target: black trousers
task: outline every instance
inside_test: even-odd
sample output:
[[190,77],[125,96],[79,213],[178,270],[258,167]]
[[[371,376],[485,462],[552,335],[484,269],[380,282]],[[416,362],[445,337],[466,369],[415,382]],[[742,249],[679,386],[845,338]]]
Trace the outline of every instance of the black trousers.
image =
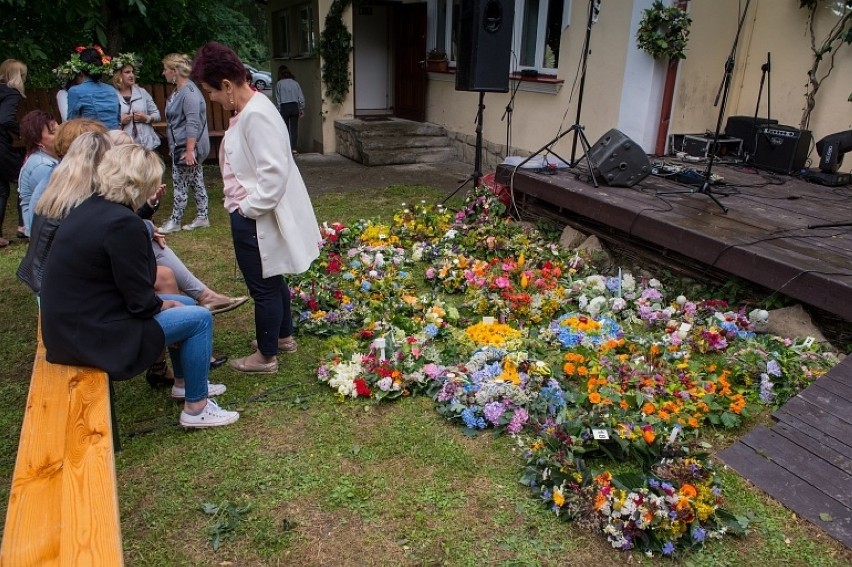
[[300,111],[298,102],[287,102],[279,105],[279,111],[284,121],[288,131],[290,140],[291,150],[295,151],[297,148],[298,124]]

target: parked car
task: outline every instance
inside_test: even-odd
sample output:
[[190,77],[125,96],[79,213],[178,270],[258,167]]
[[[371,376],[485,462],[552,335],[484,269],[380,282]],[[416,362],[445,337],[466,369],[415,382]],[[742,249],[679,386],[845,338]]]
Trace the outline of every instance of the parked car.
[[244,67],[251,72],[252,78],[251,82],[254,87],[261,91],[265,90],[273,84],[271,72],[259,70],[249,65],[244,64]]

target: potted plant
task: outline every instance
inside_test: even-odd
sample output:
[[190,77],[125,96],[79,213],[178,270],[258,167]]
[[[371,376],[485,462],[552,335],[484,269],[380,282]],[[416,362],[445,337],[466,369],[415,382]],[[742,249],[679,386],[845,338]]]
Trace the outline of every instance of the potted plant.
[[427,71],[434,72],[448,72],[448,60],[446,52],[438,48],[432,48],[427,54],[426,62],[427,66]]

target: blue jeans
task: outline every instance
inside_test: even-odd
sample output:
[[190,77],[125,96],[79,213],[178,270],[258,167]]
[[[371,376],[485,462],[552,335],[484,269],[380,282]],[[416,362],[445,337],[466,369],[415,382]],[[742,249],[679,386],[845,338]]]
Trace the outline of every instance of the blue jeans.
[[255,303],[255,325],[259,352],[265,356],[275,356],[278,352],[278,338],[291,337],[294,331],[291,307],[290,290],[283,276],[273,276],[265,279],[262,274],[262,262],[257,239],[256,220],[242,217],[237,210],[230,214],[233,241],[236,258],[251,296]]
[[160,296],[163,300],[177,300],[185,305],[159,312],[154,318],[162,327],[165,337],[165,344],[169,346],[170,356],[176,378],[185,380],[185,401],[190,402],[202,401],[207,398],[207,390],[212,344],[213,325],[211,313],[206,309],[196,305],[192,299],[186,296],[165,294]]

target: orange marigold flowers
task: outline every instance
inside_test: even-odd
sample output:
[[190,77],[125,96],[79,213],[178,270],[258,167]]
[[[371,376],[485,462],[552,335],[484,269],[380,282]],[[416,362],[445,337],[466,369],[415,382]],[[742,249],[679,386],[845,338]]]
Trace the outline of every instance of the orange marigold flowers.
[[644,429],[643,430],[642,435],[645,442],[650,445],[655,441],[656,435],[654,431],[649,427]]
[[682,485],[679,491],[680,495],[687,498],[693,498],[697,496],[697,492],[696,488],[692,485],[687,483]]
[[641,410],[644,414],[648,415],[652,415],[654,414],[656,410],[655,406],[651,403],[647,402],[642,406]]
[[589,402],[593,404],[598,404],[600,403],[602,399],[600,394],[596,392],[593,392],[589,394]]
[[561,489],[557,488],[554,488],[552,497],[554,504],[560,507],[564,505],[565,499]]

